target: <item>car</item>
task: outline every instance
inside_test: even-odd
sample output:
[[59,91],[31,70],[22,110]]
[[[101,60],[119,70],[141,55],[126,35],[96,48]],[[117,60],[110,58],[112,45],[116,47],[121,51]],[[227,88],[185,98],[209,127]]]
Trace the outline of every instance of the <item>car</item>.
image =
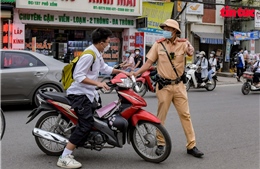
[[51,57],[40,54],[35,52],[22,50],[0,49],[1,55],[1,104],[4,105],[17,104],[28,103],[38,107],[40,103],[37,98],[38,91],[42,89],[53,92],[64,92],[63,86],[60,82],[63,68],[66,64],[62,62]]

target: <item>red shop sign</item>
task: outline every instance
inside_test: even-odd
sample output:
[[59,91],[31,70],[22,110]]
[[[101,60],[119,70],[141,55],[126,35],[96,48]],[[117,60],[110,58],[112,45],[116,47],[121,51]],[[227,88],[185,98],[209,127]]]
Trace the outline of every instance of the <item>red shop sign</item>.
[[255,17],[255,9],[245,9],[239,8],[236,10],[237,9],[232,9],[228,6],[223,7],[220,11],[220,15],[223,17],[237,17],[237,16],[241,18],[244,17]]

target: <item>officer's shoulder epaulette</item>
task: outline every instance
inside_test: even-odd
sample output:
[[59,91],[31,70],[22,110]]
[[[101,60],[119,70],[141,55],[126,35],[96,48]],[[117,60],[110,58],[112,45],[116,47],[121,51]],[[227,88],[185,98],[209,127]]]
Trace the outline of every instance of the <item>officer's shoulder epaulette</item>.
[[188,40],[184,38],[178,38],[177,41],[180,42],[186,42]]
[[159,39],[155,42],[159,43],[165,41],[163,40],[167,40],[164,38],[160,38],[162,39]]

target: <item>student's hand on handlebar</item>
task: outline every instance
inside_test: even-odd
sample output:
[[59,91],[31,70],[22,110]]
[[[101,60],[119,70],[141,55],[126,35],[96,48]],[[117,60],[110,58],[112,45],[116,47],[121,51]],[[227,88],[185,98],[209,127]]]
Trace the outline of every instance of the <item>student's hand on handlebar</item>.
[[111,88],[105,83],[107,82],[99,82],[97,86],[99,88],[104,88],[105,90],[109,90]]

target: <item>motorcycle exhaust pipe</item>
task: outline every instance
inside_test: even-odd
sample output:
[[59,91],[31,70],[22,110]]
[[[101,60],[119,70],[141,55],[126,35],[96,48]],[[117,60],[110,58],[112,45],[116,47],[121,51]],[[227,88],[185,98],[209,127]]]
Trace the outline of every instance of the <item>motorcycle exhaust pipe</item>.
[[40,128],[34,128],[32,132],[34,136],[38,137],[51,141],[61,144],[66,145],[68,143],[68,139],[58,134],[54,133],[39,129]]

